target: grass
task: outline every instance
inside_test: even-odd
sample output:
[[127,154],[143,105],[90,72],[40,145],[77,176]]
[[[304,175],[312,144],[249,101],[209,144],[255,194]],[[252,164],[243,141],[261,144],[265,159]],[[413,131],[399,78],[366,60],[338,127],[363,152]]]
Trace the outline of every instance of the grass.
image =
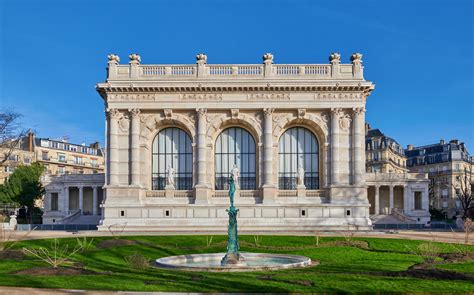
[[[15,271],[48,265],[30,256],[20,260],[4,259],[0,261],[0,285],[49,288],[140,291],[220,292],[386,292],[472,292],[474,285],[473,281],[431,279],[418,279],[410,277],[393,277],[386,274],[406,270],[411,266],[421,262],[421,258],[408,250],[417,246],[424,241],[393,239],[359,238],[353,240],[364,241],[369,245],[368,250],[349,246],[337,246],[337,241],[344,241],[344,238],[322,237],[316,247],[314,237],[280,236],[260,236],[256,247],[254,236],[240,236],[242,251],[282,253],[304,255],[319,261],[320,265],[308,268],[276,271],[233,273],[212,273],[166,270],[150,267],[143,269],[132,269],[124,258],[137,253],[151,260],[166,256],[183,254],[223,252],[225,248],[226,236],[213,236],[212,244],[208,245],[208,236],[151,236],[137,237],[120,237],[137,242],[136,244],[102,248],[96,246],[110,237],[95,238],[88,250],[74,255],[72,259],[98,274],[86,275],[71,275],[39,276],[14,274]],[[467,262],[437,265],[436,267],[474,275],[474,262]],[[33,240],[17,243],[14,248],[49,246],[52,240]],[[443,253],[454,252],[453,246],[437,242]],[[76,239],[61,239],[61,243],[75,245]],[[474,246],[469,249],[474,252]]]

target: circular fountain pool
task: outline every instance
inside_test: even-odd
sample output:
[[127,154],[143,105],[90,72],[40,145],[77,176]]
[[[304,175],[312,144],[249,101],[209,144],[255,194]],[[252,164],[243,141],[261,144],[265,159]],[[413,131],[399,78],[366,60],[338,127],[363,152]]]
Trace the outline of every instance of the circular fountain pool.
[[184,270],[199,271],[229,271],[227,272],[239,271],[275,270],[310,266],[315,264],[310,258],[302,256],[281,254],[259,253],[255,253],[241,252],[240,254],[243,259],[243,262],[235,265],[221,265],[221,261],[225,254],[226,253],[195,254],[174,256],[164,257],[156,260],[156,267],[169,268]]

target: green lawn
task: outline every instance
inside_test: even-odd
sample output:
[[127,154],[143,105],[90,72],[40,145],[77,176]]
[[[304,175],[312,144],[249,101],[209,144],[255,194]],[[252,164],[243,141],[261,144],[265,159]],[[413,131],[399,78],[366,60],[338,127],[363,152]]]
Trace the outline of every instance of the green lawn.
[[[412,252],[422,241],[368,238],[359,238],[354,240],[362,241],[363,247],[341,246],[337,243],[344,238],[324,237],[320,239],[320,245],[316,247],[314,237],[280,236],[261,236],[257,247],[253,236],[240,236],[241,250],[251,252],[267,252],[303,255],[320,262],[317,266],[307,268],[276,271],[232,273],[211,273],[164,270],[152,267],[142,270],[132,269],[123,258],[137,252],[152,260],[164,256],[195,253],[223,252],[226,244],[226,236],[214,236],[211,247],[206,247],[206,236],[146,236],[142,237],[123,237],[121,239],[135,240],[135,244],[103,248],[97,247],[102,241],[113,238],[94,238],[92,248],[74,256],[73,260],[94,273],[86,275],[35,275],[15,274],[16,271],[37,267],[46,267],[45,263],[28,256],[22,259],[1,259],[0,264],[0,286],[21,286],[45,288],[88,289],[103,290],[147,291],[238,292],[474,292],[474,280],[419,279],[408,276],[395,276],[395,272],[402,272],[423,260]],[[474,264],[471,260],[449,264],[441,264],[434,266],[440,269],[465,273],[474,276]],[[17,243],[14,248],[50,246],[52,240],[34,240]],[[455,252],[454,247],[448,244],[437,243],[443,253]],[[75,239],[61,239],[61,244],[75,245]],[[473,245],[469,251],[474,251]]]

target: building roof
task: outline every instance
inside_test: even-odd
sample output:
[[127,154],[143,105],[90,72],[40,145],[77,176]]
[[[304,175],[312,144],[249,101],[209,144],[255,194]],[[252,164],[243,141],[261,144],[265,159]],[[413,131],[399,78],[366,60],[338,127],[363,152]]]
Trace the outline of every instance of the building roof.
[[459,141],[455,139],[446,143],[443,139],[438,143],[434,144],[416,147],[409,145],[407,149],[405,149],[405,153],[408,158],[407,166],[414,166],[448,162],[455,160],[459,160],[468,162],[472,160],[464,143],[459,143]]

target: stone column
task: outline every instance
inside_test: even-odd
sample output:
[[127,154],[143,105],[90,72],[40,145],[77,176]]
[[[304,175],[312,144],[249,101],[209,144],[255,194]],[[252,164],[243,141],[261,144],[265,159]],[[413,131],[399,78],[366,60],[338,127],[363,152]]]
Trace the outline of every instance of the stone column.
[[109,170],[108,172],[110,181],[109,185],[118,185],[118,167],[119,161],[118,156],[119,158],[118,151],[118,120],[120,113],[117,109],[110,109],[108,111],[109,125],[108,123],[109,129],[109,135],[110,139],[109,144]]
[[97,201],[98,201],[97,194],[97,188],[95,185],[93,188],[93,210],[92,214],[95,216],[97,216],[97,210],[98,206]]
[[404,207],[404,213],[406,214],[410,212],[411,211],[410,204],[411,199],[409,195],[409,192],[408,185],[404,185],[403,193]]
[[197,183],[195,186],[195,203],[200,204],[206,204],[207,202],[208,189],[207,180],[207,161],[206,154],[207,156],[206,141],[207,117],[207,109],[203,108],[198,108],[200,109],[196,109],[197,115],[197,140]]
[[79,186],[79,210],[81,210],[80,216],[81,215],[83,215],[83,186],[81,186],[83,185]]
[[139,187],[140,185],[140,151],[139,146],[140,124],[140,109],[130,109],[131,123],[131,144],[130,142],[131,148],[131,185]]
[[375,198],[374,196],[375,202],[375,214],[378,215],[380,214],[380,204],[379,206],[380,201],[379,198],[380,200],[379,191],[380,187],[381,186],[377,185],[375,187]]
[[365,119],[365,108],[354,108],[353,141],[353,183],[359,186],[364,183],[365,167],[365,127],[364,123]]
[[69,207],[69,188],[67,185],[64,189],[64,193],[63,208],[64,213],[65,211],[66,216],[68,215]]
[[262,189],[264,203],[273,203],[276,193],[276,186],[273,180],[273,160],[274,162],[273,153],[273,116],[274,108],[266,108],[263,110],[264,118],[264,142],[263,159],[264,163],[263,174],[263,191]]
[[394,187],[395,186],[391,185],[389,187],[389,214],[391,214],[392,210],[394,207]]
[[332,108],[331,111],[331,123],[330,127],[331,145],[331,185],[334,186],[338,185],[340,181],[339,176],[339,153],[338,149],[339,145],[339,121],[341,109],[337,108]]

